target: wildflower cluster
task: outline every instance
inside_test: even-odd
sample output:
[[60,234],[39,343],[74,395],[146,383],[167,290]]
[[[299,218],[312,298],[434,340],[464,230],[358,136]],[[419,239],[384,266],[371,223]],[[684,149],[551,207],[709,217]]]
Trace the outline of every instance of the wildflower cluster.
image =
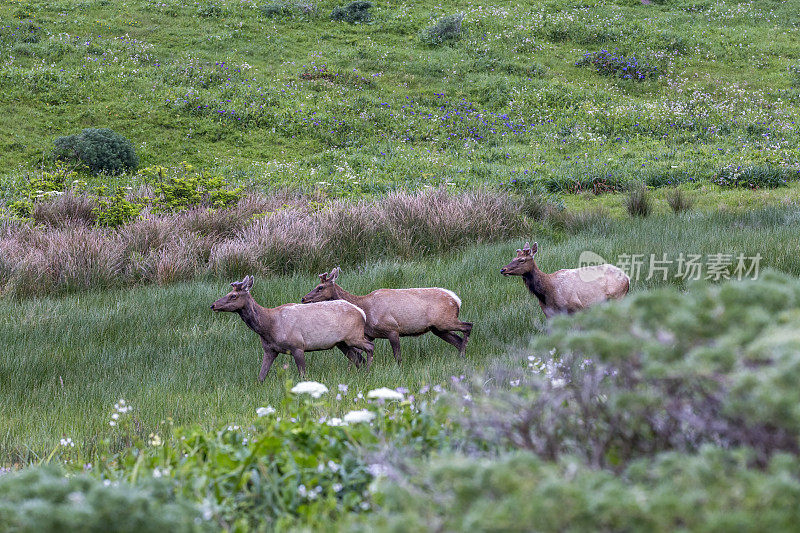
[[789,181],[800,180],[800,169],[762,165],[748,165],[732,164],[721,168],[711,179],[712,182],[724,187],[743,187],[752,189],[765,188],[774,188],[786,186]]
[[645,61],[641,61],[632,55],[627,57],[617,51],[603,50],[585,53],[583,57],[574,64],[579,67],[586,66],[592,66],[599,74],[628,80],[643,81],[658,77],[661,73],[657,66],[652,65]]

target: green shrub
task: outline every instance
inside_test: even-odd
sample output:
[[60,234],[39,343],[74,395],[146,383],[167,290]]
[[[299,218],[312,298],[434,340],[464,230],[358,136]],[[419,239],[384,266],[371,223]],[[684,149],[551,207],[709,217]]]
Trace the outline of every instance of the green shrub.
[[70,531],[102,531],[115,532],[164,531],[185,531],[212,530],[204,525],[200,513],[196,507],[174,496],[167,483],[154,480],[136,487],[120,483],[103,482],[86,475],[65,477],[58,469],[41,467],[26,469],[16,473],[0,474],[0,529],[7,531],[53,532]]
[[138,159],[130,142],[123,136],[109,129],[86,128],[79,134],[57,138],[55,142],[54,155],[57,160],[63,160],[85,165],[92,173],[99,173],[118,174],[125,171],[135,170],[138,165]]
[[376,496],[381,508],[375,515],[352,527],[360,531],[421,531],[434,529],[442,531],[627,531],[634,532],[794,530],[800,514],[796,501],[800,496],[800,482],[797,477],[800,463],[796,457],[776,456],[763,471],[748,468],[752,456],[745,450],[728,451],[707,447],[697,454],[668,453],[633,463],[617,476],[607,471],[592,470],[569,459],[559,463],[545,462],[528,454],[512,454],[490,459],[464,456],[446,456],[433,461],[414,465],[410,479],[381,478],[376,485]]
[[711,179],[712,182],[724,187],[744,187],[753,189],[762,188],[775,188],[785,186],[791,181],[800,179],[800,170],[774,166],[760,165],[740,165],[732,164],[721,168]]
[[369,22],[372,18],[370,10],[373,6],[369,1],[357,0],[347,5],[334,8],[331,13],[331,19],[337,21],[344,21],[352,24]]
[[231,188],[227,181],[221,176],[213,176],[203,171],[197,171],[190,165],[185,162],[178,166],[169,168],[163,167],[155,167],[143,169],[139,174],[144,177],[146,181],[154,186],[156,196],[150,200],[154,211],[158,212],[173,213],[199,207],[205,207],[217,209],[233,205],[241,198],[243,191],[242,187]]
[[[508,364],[488,376],[480,376],[470,388],[471,400],[465,406],[465,423],[473,446],[526,449],[548,461],[571,455],[594,467],[622,468],[632,460],[664,451],[694,452],[705,445],[752,448],[754,465],[766,466],[771,458],[787,451],[796,455],[800,442],[800,390],[795,385],[800,375],[800,282],[783,275],[762,272],[759,280],[712,285],[695,285],[688,293],[672,288],[632,294],[616,304],[598,306],[571,317],[560,317],[550,322],[550,334],[534,340],[523,372]],[[733,257],[724,275],[737,278],[738,260]],[[489,393],[481,392],[484,383],[498,383]]]
[[462,35],[462,22],[464,18],[464,14],[456,14],[443,17],[434,25],[423,30],[420,37],[423,43],[430,45],[437,45],[457,39]]
[[144,207],[140,204],[132,202],[127,199],[125,193],[125,189],[119,188],[113,196],[100,196],[97,200],[97,205],[92,211],[97,225],[101,226],[114,228],[130,222],[136,218]]

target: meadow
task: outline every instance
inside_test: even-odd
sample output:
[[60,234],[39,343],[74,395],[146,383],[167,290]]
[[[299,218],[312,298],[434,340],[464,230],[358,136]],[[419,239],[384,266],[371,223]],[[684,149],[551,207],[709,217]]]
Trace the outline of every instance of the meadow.
[[[221,0],[13,0],[0,6],[0,531],[116,530],[557,531],[790,530],[797,527],[800,492],[800,339],[800,258],[797,253],[800,218],[800,1],[640,0],[433,3]],[[336,265],[343,288],[360,295],[380,287],[446,286],[462,297],[461,319],[475,323],[465,357],[434,335],[402,339],[403,364],[396,365],[387,340],[378,339],[371,371],[354,370],[338,350],[307,354],[307,389],[327,392],[303,393],[292,357],[281,354],[263,384],[256,381],[262,353],[258,338],[237,316],[208,309],[243,275],[255,274],[254,298],[265,307],[297,301]],[[526,241],[539,241],[538,265],[546,272],[578,266],[585,250],[628,269],[633,278],[629,297],[548,322],[521,280],[498,272]],[[743,257],[758,258],[758,271],[737,275]],[[685,275],[690,255],[702,263],[698,276]]]

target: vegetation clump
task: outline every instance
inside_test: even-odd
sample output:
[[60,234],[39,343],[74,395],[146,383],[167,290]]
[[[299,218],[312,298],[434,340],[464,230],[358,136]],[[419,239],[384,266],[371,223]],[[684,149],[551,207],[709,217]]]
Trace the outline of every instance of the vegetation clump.
[[462,22],[465,15],[460,14],[449,15],[441,18],[436,24],[424,29],[420,37],[423,42],[429,45],[439,45],[445,42],[458,39],[463,33]]
[[657,67],[632,55],[626,56],[617,51],[611,51],[605,49],[595,52],[588,52],[579,60],[574,64],[579,67],[589,66],[594,68],[599,74],[611,77],[616,77],[621,79],[637,81],[644,81],[658,77],[661,73]]
[[673,212],[677,214],[687,211],[693,206],[694,202],[692,198],[688,196],[685,192],[678,188],[673,188],[667,195],[667,202]]
[[651,213],[652,206],[647,186],[642,183],[635,183],[630,186],[628,194],[625,200],[625,205],[626,209],[631,216],[646,217]]
[[740,165],[733,164],[722,167],[711,179],[712,182],[723,187],[741,187],[753,189],[764,188],[776,188],[786,186],[790,180],[800,179],[800,170],[768,165]]
[[110,129],[104,128],[86,128],[79,134],[60,137],[55,140],[54,157],[58,160],[67,161],[83,165],[93,173],[117,174],[137,169],[138,160],[133,147],[129,140]]
[[331,19],[335,21],[344,21],[352,24],[369,22],[372,18],[372,14],[370,10],[372,7],[372,3],[364,0],[357,0],[347,5],[334,8],[331,13]]

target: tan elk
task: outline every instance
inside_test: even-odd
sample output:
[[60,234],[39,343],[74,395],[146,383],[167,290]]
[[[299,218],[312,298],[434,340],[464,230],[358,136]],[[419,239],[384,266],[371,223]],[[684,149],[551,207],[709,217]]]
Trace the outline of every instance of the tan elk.
[[231,283],[233,290],[210,306],[213,311],[237,313],[247,325],[261,337],[264,354],[259,379],[262,383],[279,353],[291,353],[301,376],[305,375],[305,352],[329,349],[337,346],[358,368],[361,361],[360,349],[365,351],[368,371],[373,357],[373,343],[365,337],[366,315],[361,309],[345,301],[325,302],[312,305],[286,304],[273,308],[265,308],[256,303],[250,292],[254,281],[253,276],[246,276],[242,281]]
[[532,248],[528,242],[522,249],[517,249],[517,257],[499,271],[504,275],[520,275],[528,289],[536,296],[545,315],[548,319],[557,314],[572,313],[609,299],[620,299],[628,293],[631,279],[619,268],[610,264],[593,265],[574,269],[563,269],[549,274],[540,270],[535,263],[534,256],[538,249],[538,243],[534,242]]
[[[397,363],[401,364],[400,336],[416,336],[431,332],[457,348],[460,355],[464,358],[466,346],[474,324],[458,319],[461,301],[455,293],[446,289],[438,288],[378,289],[364,296],[360,296],[349,293],[335,283],[341,271],[338,267],[329,272],[318,275],[321,282],[300,300],[305,304],[332,300],[349,302],[364,310],[367,320],[365,332],[368,339],[385,338],[389,340]],[[463,338],[454,333],[463,331]]]

